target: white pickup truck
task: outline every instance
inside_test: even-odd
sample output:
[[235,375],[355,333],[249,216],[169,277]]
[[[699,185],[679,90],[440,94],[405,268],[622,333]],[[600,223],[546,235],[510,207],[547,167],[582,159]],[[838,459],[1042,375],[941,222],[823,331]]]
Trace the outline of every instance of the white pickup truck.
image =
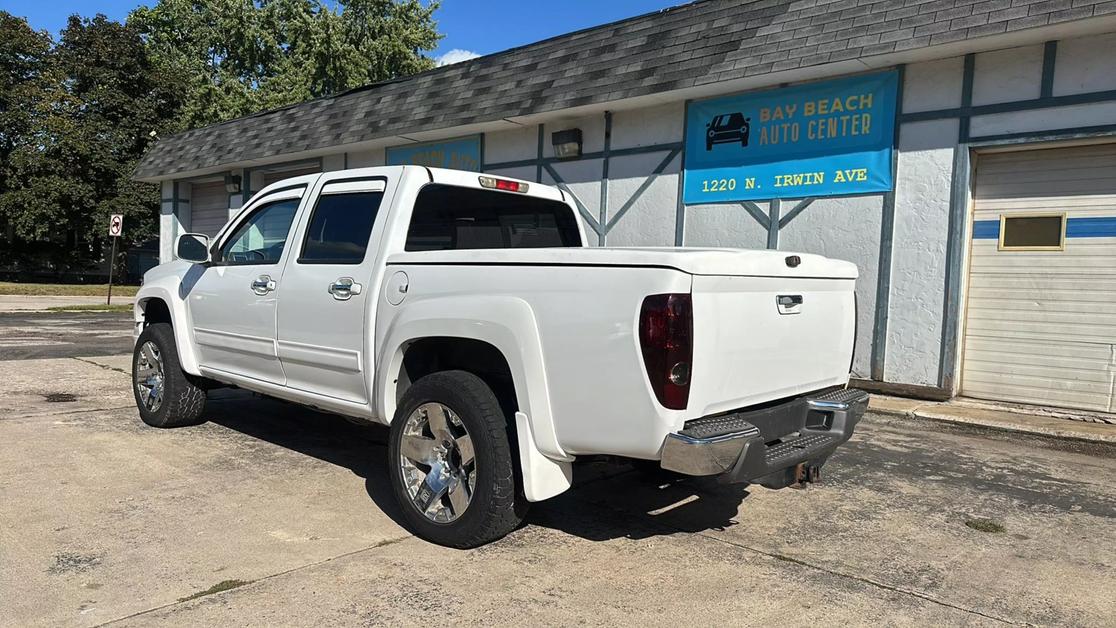
[[469,548],[501,537],[519,525],[527,506],[570,488],[573,462],[586,455],[609,455],[638,459],[674,472],[780,487],[816,479],[819,466],[850,435],[866,406],[867,394],[847,388],[855,333],[855,265],[814,255],[726,249],[588,248],[573,200],[555,187],[465,172],[402,165],[294,177],[263,188],[215,237],[183,234],[176,245],[178,259],[148,271],[135,304],[134,394],[143,421],[162,428],[203,422],[207,389],[234,386],[390,428],[388,466],[393,489],[414,532],[435,543]]

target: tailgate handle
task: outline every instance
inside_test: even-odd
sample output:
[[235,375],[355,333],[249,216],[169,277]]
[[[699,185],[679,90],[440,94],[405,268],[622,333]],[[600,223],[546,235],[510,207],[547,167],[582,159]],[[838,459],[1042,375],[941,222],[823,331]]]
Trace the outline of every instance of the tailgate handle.
[[803,303],[803,295],[777,295],[777,305],[780,314],[798,314]]

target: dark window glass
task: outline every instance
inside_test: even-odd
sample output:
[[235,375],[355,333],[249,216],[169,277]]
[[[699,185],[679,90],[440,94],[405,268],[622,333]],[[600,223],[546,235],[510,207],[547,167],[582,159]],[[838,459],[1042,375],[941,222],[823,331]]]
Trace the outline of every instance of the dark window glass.
[[232,236],[226,240],[221,250],[221,261],[230,264],[273,264],[278,262],[282,254],[294,216],[300,201],[296,198],[266,203],[255,210],[250,217],[240,224]]
[[357,264],[363,261],[371,232],[384,192],[362,192],[360,193],[328,194],[320,196],[311,218],[299,263],[311,263]]
[[1061,248],[1063,241],[1063,234],[1064,220],[1062,215],[1049,215],[1047,216],[1006,216],[1003,221],[1003,234],[1002,247],[1007,248]]
[[511,193],[434,184],[423,187],[417,197],[405,246],[406,251],[461,249],[575,247],[581,244],[575,217],[569,206],[559,202]]

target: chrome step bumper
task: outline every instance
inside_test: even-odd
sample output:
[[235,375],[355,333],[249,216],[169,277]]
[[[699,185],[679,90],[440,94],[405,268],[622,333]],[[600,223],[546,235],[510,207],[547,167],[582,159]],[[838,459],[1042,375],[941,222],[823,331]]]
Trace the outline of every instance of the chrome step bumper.
[[801,463],[814,462],[819,465],[841,444],[847,441],[867,407],[868,393],[854,389],[838,389],[803,396],[765,407],[688,421],[680,432],[669,434],[663,446],[661,466],[666,469],[690,475],[722,475],[725,481],[757,483],[778,487],[786,485],[787,470]]

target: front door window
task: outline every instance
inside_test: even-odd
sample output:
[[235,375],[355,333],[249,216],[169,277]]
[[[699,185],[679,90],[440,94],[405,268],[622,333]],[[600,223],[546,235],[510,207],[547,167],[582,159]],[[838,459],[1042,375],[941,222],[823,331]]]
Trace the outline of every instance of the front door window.
[[239,225],[235,232],[225,243],[221,250],[220,260],[229,264],[276,264],[280,259],[300,200],[296,198],[276,201],[262,205],[245,221]]

